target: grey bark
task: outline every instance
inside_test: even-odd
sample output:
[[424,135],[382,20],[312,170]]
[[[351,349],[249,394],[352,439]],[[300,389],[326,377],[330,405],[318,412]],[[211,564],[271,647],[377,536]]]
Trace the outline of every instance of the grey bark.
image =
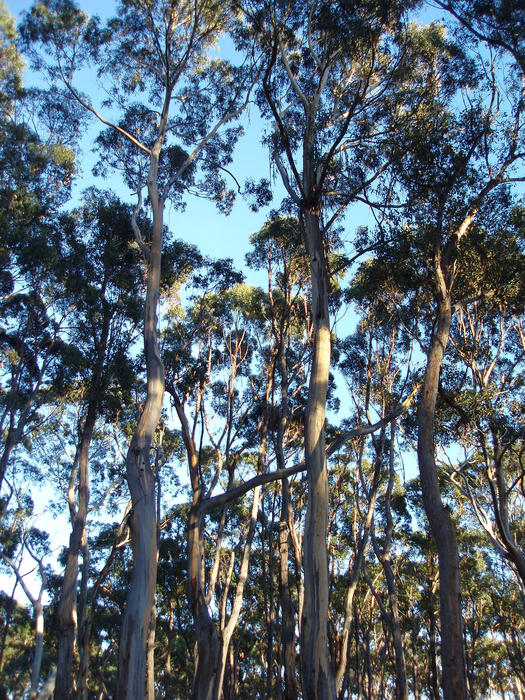
[[312,315],[314,328],[313,355],[305,420],[305,459],[308,478],[308,496],[304,542],[304,603],[301,630],[302,695],[308,700],[332,700],[336,697],[334,677],[328,654],[328,558],[326,541],[328,518],[328,479],[324,428],[325,424],[326,402],[331,354],[331,346],[328,301],[328,275],[318,210],[305,209],[303,213],[306,244],[310,262],[312,290]]
[[147,647],[150,640],[150,624],[156,584],[158,549],[156,482],[151,463],[151,448],[154,434],[160,420],[164,391],[164,367],[161,359],[157,336],[157,307],[159,299],[163,229],[163,210],[164,204],[157,191],[158,163],[166,126],[169,102],[167,102],[161,120],[159,135],[150,155],[150,169],[148,179],[148,190],[153,211],[153,225],[150,252],[148,262],[144,325],[144,345],[147,378],[146,389],[146,400],[126,457],[126,475],[132,501],[132,509],[129,521],[133,547],[133,572],[122,623],[119,657],[117,700],[142,700],[146,692],[146,663]]

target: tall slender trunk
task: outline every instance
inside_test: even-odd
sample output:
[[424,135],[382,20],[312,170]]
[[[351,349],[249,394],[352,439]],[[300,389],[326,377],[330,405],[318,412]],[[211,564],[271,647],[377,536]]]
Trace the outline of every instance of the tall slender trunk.
[[92,439],[103,389],[102,377],[109,336],[111,315],[107,307],[104,314],[100,337],[98,342],[94,338],[96,349],[96,360],[88,392],[88,403],[85,421],[81,433],[75,457],[78,472],[77,499],[76,507],[74,495],[75,486],[73,473],[68,495],[72,524],[66,563],[58,608],[58,642],[57,669],[54,696],[56,700],[67,700],[73,697],[76,691],[73,669],[75,639],[77,631],[77,590],[79,551],[86,545],[86,527],[90,495],[89,484],[89,457]]
[[437,327],[429,349],[423,389],[418,410],[418,458],[424,507],[430,524],[430,529],[437,546],[440,582],[440,610],[441,632],[442,680],[444,700],[463,700],[467,697],[460,597],[459,555],[455,527],[449,509],[442,503],[435,460],[434,419],[440,373],[449,336],[451,319],[451,295],[441,291],[438,303]]
[[331,346],[328,301],[328,275],[318,211],[304,207],[303,212],[306,246],[309,255],[312,290],[312,314],[314,330],[313,355],[305,420],[305,457],[308,480],[308,496],[304,542],[304,602],[301,631],[302,695],[307,700],[332,700],[336,697],[334,677],[328,654],[328,599],[329,593],[327,539],[328,511],[328,478],[326,458],[325,429],[326,402],[331,354]]
[[[194,671],[191,695],[192,700],[207,700],[211,699],[218,668],[219,641],[215,625],[209,611],[205,590],[203,555],[201,497],[202,488],[200,480],[197,449],[184,410],[174,386],[168,385],[181,425],[182,435],[186,450],[192,491],[192,502],[188,517],[188,566],[187,581],[188,597],[191,606],[195,638],[194,653]],[[221,520],[225,519],[222,513]]]
[[397,585],[392,564],[391,550],[394,524],[391,510],[392,498],[395,476],[394,451],[395,421],[392,421],[390,431],[389,476],[385,497],[385,519],[386,523],[384,544],[381,550],[374,534],[372,538],[373,547],[376,555],[382,566],[387,586],[390,614],[384,617],[391,631],[394,647],[396,675],[396,700],[408,700],[407,673],[402,638],[398,599]]
[[58,642],[57,669],[54,694],[55,700],[67,700],[74,697],[76,690],[74,680],[74,650],[77,627],[77,587],[79,554],[84,541],[89,501],[89,453],[98,411],[98,397],[90,401],[76,457],[78,465],[78,506],[73,514],[73,518],[66,563],[58,608]]
[[290,519],[290,492],[288,479],[283,479],[282,484],[282,491],[281,514],[279,525],[279,547],[280,551],[279,568],[279,590],[281,606],[281,631],[282,663],[284,670],[284,700],[295,700],[298,695],[297,683],[295,676],[296,655],[295,642],[295,617],[291,598],[289,580],[289,530],[288,523]]
[[[79,667],[77,700],[88,700],[89,693],[87,680],[89,671],[90,657],[90,642],[98,595],[100,589],[110,570],[119,548],[118,542],[126,528],[126,525],[131,507],[129,502],[115,537],[115,541],[108,557],[103,567],[93,585],[91,592],[89,611],[82,625],[81,635],[79,633],[79,651],[80,660]],[[86,566],[86,559],[84,559],[83,566]]]
[[151,617],[154,601],[157,571],[158,549],[156,482],[151,463],[151,447],[154,434],[160,420],[165,384],[164,370],[157,338],[157,306],[159,300],[163,227],[163,202],[157,195],[157,181],[158,163],[163,137],[162,132],[152,150],[148,186],[153,215],[153,225],[150,254],[148,262],[144,328],[144,345],[147,377],[146,400],[126,457],[126,475],[132,501],[132,509],[129,521],[132,539],[133,559],[133,572],[122,623],[119,657],[117,700],[143,700],[146,692],[146,662],[147,648],[151,641]]
[[204,583],[202,576],[202,545],[201,518],[199,502],[197,501],[191,506],[188,523],[188,585],[193,617],[195,637],[194,672],[191,700],[210,700],[218,668],[219,642],[215,626],[208,609],[205,598]]
[[375,466],[372,485],[368,497],[369,501],[366,516],[362,528],[353,562],[349,568],[349,580],[345,597],[345,609],[339,662],[336,669],[335,682],[337,693],[340,694],[342,687],[345,673],[348,663],[348,653],[353,612],[353,601],[361,573],[369,541],[373,520],[375,505],[379,484],[381,461],[377,458]]
[[31,672],[29,699],[32,700],[37,697],[43,654],[44,620],[44,611],[42,602],[38,600],[33,603],[35,619],[35,647]]
[[250,553],[256,525],[261,496],[261,490],[258,485],[254,490],[249,524],[247,529],[245,542],[241,561],[239,569],[238,580],[235,591],[230,617],[222,633],[218,668],[215,680],[215,685],[213,695],[214,700],[220,700],[223,696],[222,689],[231,640],[237,624],[242,605],[245,585],[247,581]]
[[[293,520],[289,481],[286,477],[281,483],[281,506],[279,528],[279,591],[281,610],[281,661],[284,671],[284,700],[294,700],[298,695],[296,671],[295,616],[291,597],[289,575],[289,550],[290,524]],[[288,398],[289,384],[289,379],[286,355],[286,346],[288,330],[283,324],[280,329],[279,336],[277,366],[280,375],[281,385],[280,391],[281,395],[280,417],[275,447],[278,469],[284,469],[286,465],[284,450],[285,438],[289,416],[289,402]]]

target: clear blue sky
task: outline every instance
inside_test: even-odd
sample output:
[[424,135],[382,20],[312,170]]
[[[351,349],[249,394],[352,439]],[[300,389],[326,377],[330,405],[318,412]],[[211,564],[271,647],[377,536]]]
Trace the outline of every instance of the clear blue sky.
[[[231,214],[227,217],[217,212],[213,203],[189,195],[186,199],[187,205],[185,212],[172,211],[168,205],[166,211],[166,222],[176,237],[196,244],[205,253],[213,257],[232,257],[235,263],[247,273],[244,256],[249,249],[249,235],[260,229],[267,217],[270,207],[255,214],[251,211],[242,198],[238,197]],[[246,113],[243,119],[246,135],[239,143],[235,155],[232,171],[240,183],[247,177],[257,180],[270,175],[269,160],[267,153],[260,145],[262,123],[258,117],[256,109],[252,107],[250,113]],[[133,202],[127,188],[114,178],[107,182],[93,178],[90,172],[94,160],[89,154],[89,144],[99,128],[94,123],[83,147],[82,172],[77,185],[78,192],[94,183],[101,188],[108,187],[115,190],[123,200]],[[107,18],[113,14],[116,3],[97,0],[83,0],[80,5],[86,12]],[[29,9],[33,3],[28,0],[10,0],[6,3],[13,15],[19,20],[23,12]],[[263,277],[259,275],[250,277],[249,282],[263,284]],[[25,80],[29,83],[35,80],[34,74],[28,72]],[[278,181],[275,185],[281,193],[283,188]],[[276,199],[271,206],[278,206],[280,200]],[[235,188],[233,180],[230,185]]]

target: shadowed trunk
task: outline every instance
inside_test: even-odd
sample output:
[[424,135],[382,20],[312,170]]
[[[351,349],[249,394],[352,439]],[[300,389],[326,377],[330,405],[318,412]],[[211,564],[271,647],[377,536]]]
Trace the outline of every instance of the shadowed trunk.
[[279,588],[282,618],[281,626],[282,664],[284,668],[284,700],[295,700],[298,695],[297,685],[295,675],[296,656],[295,641],[295,618],[289,583],[289,530],[288,523],[291,518],[289,479],[282,479],[282,494],[281,515],[279,525],[279,545],[280,549],[279,570]]
[[440,590],[441,649],[442,663],[442,686],[445,700],[466,700],[466,685],[460,595],[459,555],[455,527],[449,509],[442,503],[435,461],[434,430],[434,416],[440,375],[445,349],[448,341],[451,321],[451,296],[442,294],[439,300],[437,326],[429,351],[423,389],[418,412],[418,458],[424,506],[438,551]]
[[90,403],[76,458],[78,465],[78,506],[73,515],[73,522],[68,547],[66,564],[58,608],[58,644],[57,667],[54,695],[56,700],[66,700],[73,697],[76,691],[73,675],[74,647],[77,628],[77,587],[79,554],[84,542],[89,500],[89,454],[92,437],[97,415],[97,400]]
[[146,401],[126,457],[126,475],[132,502],[132,510],[129,520],[133,552],[133,572],[122,623],[119,662],[117,700],[143,700],[146,692],[146,660],[148,644],[152,644],[151,635],[151,620],[156,584],[158,552],[158,535],[156,495],[156,482],[151,463],[151,447],[154,434],[160,420],[164,391],[164,370],[157,338],[157,307],[159,299],[163,226],[163,204],[156,192],[158,163],[163,134],[152,150],[148,187],[153,213],[153,228],[147,274],[147,288],[145,304],[144,339],[147,379]]
[[[77,587],[79,554],[86,541],[86,527],[90,495],[89,486],[89,455],[103,387],[102,377],[108,343],[111,315],[106,307],[99,341],[93,338],[97,353],[92,379],[89,389],[86,417],[77,448],[68,493],[68,498],[72,524],[66,563],[58,608],[58,648],[56,677],[54,693],[55,700],[67,700],[77,694],[73,674],[74,648],[77,629]],[[78,474],[78,498],[76,506],[74,494],[77,474]]]
[[313,356],[305,421],[305,457],[308,479],[308,498],[304,542],[304,602],[301,631],[301,652],[303,696],[307,700],[333,700],[335,696],[334,674],[329,661],[327,632],[328,612],[328,559],[326,538],[328,519],[328,479],[324,428],[325,424],[326,402],[331,354],[331,347],[328,302],[328,275],[318,211],[305,208],[303,212],[306,243],[310,264],[312,291],[312,315],[314,327]]
[[194,495],[194,503],[190,510],[188,526],[188,585],[194,623],[195,643],[193,688],[191,696],[192,700],[210,700],[218,668],[219,642],[214,623],[211,617],[205,600],[204,583],[202,579],[202,551],[201,516],[199,504]]

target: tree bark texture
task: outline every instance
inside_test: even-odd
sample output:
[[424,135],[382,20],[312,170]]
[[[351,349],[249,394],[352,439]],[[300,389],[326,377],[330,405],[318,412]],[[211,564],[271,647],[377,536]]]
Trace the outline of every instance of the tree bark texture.
[[464,700],[467,696],[460,596],[459,555],[455,528],[450,512],[442,502],[435,461],[434,428],[434,419],[439,380],[444,355],[449,336],[451,319],[451,296],[442,294],[439,299],[437,325],[428,356],[423,389],[418,412],[418,458],[424,506],[429,522],[431,533],[437,545],[440,582],[440,610],[441,632],[442,680],[444,700]]
[[324,428],[325,424],[326,402],[331,354],[331,346],[328,301],[328,275],[318,211],[303,209],[305,235],[310,264],[312,291],[312,314],[314,327],[313,356],[305,421],[305,457],[308,480],[308,498],[304,542],[304,602],[301,632],[302,689],[305,700],[332,700],[336,697],[333,671],[329,660],[327,631],[329,586],[328,577],[327,530],[328,518],[328,479]]
[[163,205],[156,193],[158,162],[162,138],[160,137],[152,152],[148,186],[153,214],[153,224],[151,250],[148,265],[144,328],[144,344],[147,378],[146,401],[126,457],[126,474],[132,502],[132,509],[129,521],[133,548],[133,572],[122,623],[119,662],[117,700],[143,700],[146,692],[146,664],[147,648],[151,641],[151,617],[154,600],[157,572],[158,544],[156,494],[156,482],[151,463],[151,447],[154,434],[160,420],[165,384],[164,370],[157,338],[157,307],[159,299],[163,224]]

